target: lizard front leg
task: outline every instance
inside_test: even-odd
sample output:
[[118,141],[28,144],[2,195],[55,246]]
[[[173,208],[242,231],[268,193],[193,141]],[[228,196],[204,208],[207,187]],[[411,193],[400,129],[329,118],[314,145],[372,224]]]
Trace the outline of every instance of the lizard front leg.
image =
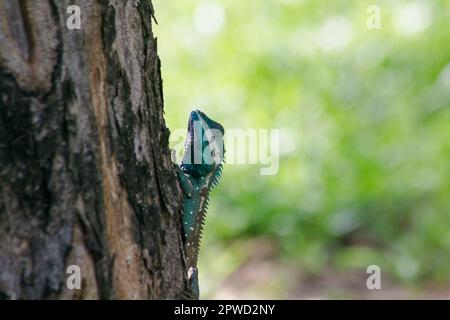
[[192,198],[193,185],[192,184],[188,177],[181,169],[177,164],[174,164],[175,171],[177,175],[180,185],[184,193],[187,198]]

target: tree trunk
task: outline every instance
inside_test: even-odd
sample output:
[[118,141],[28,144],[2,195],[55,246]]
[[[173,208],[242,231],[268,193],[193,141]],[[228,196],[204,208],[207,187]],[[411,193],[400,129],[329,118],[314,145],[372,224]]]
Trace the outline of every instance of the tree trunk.
[[[169,133],[163,118],[163,101],[160,62],[152,29],[153,10],[150,1],[38,0],[0,0],[0,298],[13,299],[121,299],[178,298],[187,285],[181,235],[180,210],[181,192],[174,174],[168,144]],[[66,9],[74,3],[81,8],[81,29],[70,30],[66,24],[69,14]],[[67,267],[77,265],[81,272],[81,289],[69,289]]]

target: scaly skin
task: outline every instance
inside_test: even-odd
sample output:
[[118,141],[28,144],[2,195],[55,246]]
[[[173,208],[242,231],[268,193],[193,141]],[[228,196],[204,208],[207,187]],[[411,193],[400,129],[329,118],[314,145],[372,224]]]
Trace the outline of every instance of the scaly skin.
[[186,293],[186,297],[199,299],[198,273],[197,266],[202,231],[208,206],[209,192],[219,181],[221,174],[224,153],[223,140],[224,129],[220,124],[210,119],[202,112],[198,110],[193,110],[190,115],[188,125],[188,133],[185,144],[185,154],[180,165],[175,167],[179,181],[184,193],[183,206],[183,215],[182,219],[183,227],[183,235],[186,258],[186,271],[188,275],[190,290]]

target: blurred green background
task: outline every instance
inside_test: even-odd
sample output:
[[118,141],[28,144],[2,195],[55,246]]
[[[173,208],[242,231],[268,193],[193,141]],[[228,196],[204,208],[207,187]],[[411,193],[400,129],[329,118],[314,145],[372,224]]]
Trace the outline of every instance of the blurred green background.
[[[188,113],[196,106],[228,128],[277,128],[281,130],[279,173],[272,176],[260,176],[260,165],[225,165],[222,183],[213,192],[200,257],[199,271],[202,298],[407,298],[450,297],[450,0],[403,1],[247,0],[184,1],[153,0],[158,24],[155,28],[161,60],[164,85],[166,121],[171,131],[186,127]],[[373,264],[381,266],[382,290],[368,290],[366,268]],[[366,22],[370,15],[366,11],[371,4],[381,8],[381,29],[367,29]]]

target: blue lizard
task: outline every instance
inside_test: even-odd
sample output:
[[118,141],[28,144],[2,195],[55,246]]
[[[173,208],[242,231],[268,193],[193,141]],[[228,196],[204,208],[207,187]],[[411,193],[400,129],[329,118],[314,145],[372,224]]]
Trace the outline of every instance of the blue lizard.
[[224,158],[224,147],[223,142],[224,128],[218,123],[214,121],[207,116],[200,110],[195,110],[191,112],[188,123],[188,132],[185,143],[185,153],[180,166],[175,165],[178,178],[184,194],[182,223],[184,247],[186,258],[186,270],[189,281],[189,290],[186,294],[187,297],[199,299],[198,273],[197,265],[202,231],[208,205],[209,193],[212,188],[217,185],[221,176],[222,166]]

